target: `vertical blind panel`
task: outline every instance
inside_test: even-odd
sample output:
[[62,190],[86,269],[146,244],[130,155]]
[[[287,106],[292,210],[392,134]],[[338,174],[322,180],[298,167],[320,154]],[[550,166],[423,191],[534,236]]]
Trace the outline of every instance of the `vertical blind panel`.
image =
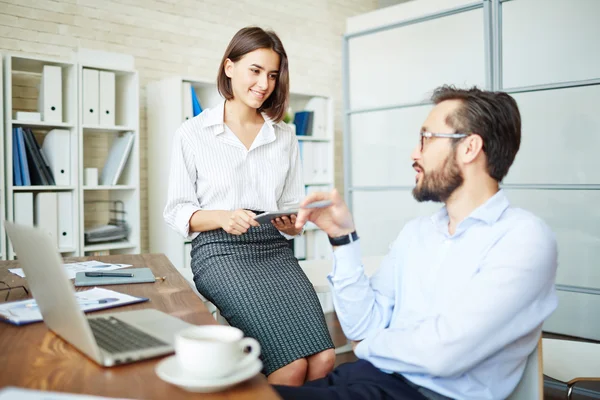
[[595,149],[600,149],[600,85],[513,94],[519,106],[522,119],[522,143],[514,163],[505,180],[506,183],[534,184],[600,184],[600,158]]
[[600,308],[600,296],[591,294],[587,294],[559,291],[558,293],[559,301],[558,308],[544,324],[543,329],[544,331],[574,336],[596,340],[600,340],[600,318],[598,318],[598,311]]
[[507,189],[506,193],[512,205],[530,211],[545,221],[555,234],[558,246],[558,264],[557,283],[561,284],[593,288],[600,288],[600,269],[597,264],[600,257],[600,207],[600,191],[570,190],[513,190]]
[[485,62],[483,24],[483,8],[474,10],[402,27],[349,39],[350,107],[356,109],[378,107],[388,105],[420,102],[429,98],[433,89],[440,84],[453,84],[458,86],[485,85]]
[[600,12],[600,0],[517,0],[502,3],[502,33],[503,87],[508,88],[599,78],[600,74],[600,53],[598,41],[600,37],[600,26],[598,19]]
[[429,216],[441,208],[442,204],[429,202],[419,203],[414,199],[410,190],[399,190],[395,191],[366,192],[353,192],[353,214],[355,223],[361,242],[362,256],[376,256],[388,254],[390,244],[394,241],[406,223],[417,216]]
[[411,186],[415,184],[415,174],[410,156],[419,141],[419,132],[432,106],[431,105],[357,114],[351,116],[352,186]]

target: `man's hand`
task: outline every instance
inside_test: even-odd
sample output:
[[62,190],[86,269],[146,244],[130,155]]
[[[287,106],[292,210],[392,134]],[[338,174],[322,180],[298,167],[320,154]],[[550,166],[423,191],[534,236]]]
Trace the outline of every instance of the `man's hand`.
[[[319,192],[313,193],[306,197],[300,204],[300,209],[295,224],[297,229],[302,227],[308,220],[314,223],[331,237],[337,237],[347,235],[355,230],[351,214],[346,204],[335,188],[331,193]],[[323,200],[332,200],[332,205],[324,208],[306,209],[302,207],[314,202]]]
[[295,225],[296,221],[296,215],[293,214],[289,216],[284,216],[273,219],[271,222],[278,230],[286,234],[291,236],[295,236],[302,231],[302,226],[298,227]]
[[247,232],[248,229],[252,226],[257,226],[261,225],[252,218],[256,215],[249,210],[239,209],[234,211],[228,211],[224,212],[223,216],[220,222],[221,227],[228,233],[235,235],[241,235]]

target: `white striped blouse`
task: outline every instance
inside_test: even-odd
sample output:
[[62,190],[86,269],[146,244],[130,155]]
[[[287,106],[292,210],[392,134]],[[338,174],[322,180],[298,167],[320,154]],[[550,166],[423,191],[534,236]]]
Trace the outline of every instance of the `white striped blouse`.
[[163,215],[167,224],[188,239],[192,239],[199,233],[189,232],[189,222],[192,214],[198,210],[233,210],[241,208],[254,210],[271,211],[292,207],[298,204],[305,194],[301,167],[298,141],[290,128],[284,122],[274,123],[264,113],[265,122],[249,150],[241,142],[224,123],[224,101],[216,107],[204,110],[201,114],[183,123],[174,135],[167,201]]

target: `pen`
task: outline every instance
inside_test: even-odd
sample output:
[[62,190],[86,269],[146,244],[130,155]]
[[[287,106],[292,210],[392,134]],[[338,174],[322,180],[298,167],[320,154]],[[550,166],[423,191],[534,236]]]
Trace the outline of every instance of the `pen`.
[[85,276],[88,277],[134,277],[133,273],[129,273],[109,272],[85,272]]
[[[78,300],[77,303],[82,306],[89,305],[102,304],[111,303],[119,300],[116,298],[103,298],[105,299],[91,300]],[[36,302],[35,302],[24,305],[27,308],[36,308],[38,307]]]

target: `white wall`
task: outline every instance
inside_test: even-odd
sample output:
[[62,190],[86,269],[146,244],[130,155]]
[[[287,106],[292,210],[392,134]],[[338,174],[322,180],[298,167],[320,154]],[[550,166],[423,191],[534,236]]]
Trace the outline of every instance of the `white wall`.
[[[142,251],[148,250],[147,167],[147,146],[145,100],[147,82],[173,75],[214,78],[222,55],[229,40],[238,29],[248,25],[257,25],[275,30],[281,37],[290,59],[292,90],[307,92],[334,97],[336,106],[336,150],[337,180],[341,183],[341,37],[345,30],[345,22],[348,17],[370,11],[377,7],[377,0],[286,0],[273,2],[269,0],[170,0],[166,1],[154,0],[0,0],[0,52],[21,52],[48,57],[70,59],[72,52],[79,47],[131,54],[140,73],[141,189]],[[13,102],[22,109],[36,109],[37,87],[23,81]]]

